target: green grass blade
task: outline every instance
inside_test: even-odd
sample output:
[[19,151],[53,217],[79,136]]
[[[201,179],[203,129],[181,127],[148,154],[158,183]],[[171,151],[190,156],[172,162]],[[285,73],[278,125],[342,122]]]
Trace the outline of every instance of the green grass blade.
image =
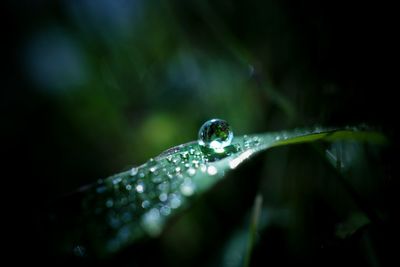
[[256,235],[258,228],[260,218],[262,210],[262,203],[263,199],[261,194],[258,194],[255,199],[250,223],[249,228],[249,234],[247,244],[247,248],[245,257],[243,267],[247,267],[250,266],[251,255],[253,250],[254,245],[256,241]]
[[111,255],[132,243],[146,236],[156,236],[160,234],[169,219],[187,206],[193,198],[207,190],[248,159],[258,153],[273,147],[287,145],[318,141],[352,140],[367,141],[380,144],[387,142],[384,136],[377,132],[359,130],[358,128],[330,129],[317,128],[310,130],[299,130],[243,136],[234,138],[232,145],[222,154],[217,154],[203,149],[195,142],[184,144],[170,149],[140,166],[99,181],[98,184],[85,191],[81,209],[81,214],[75,223],[70,224],[70,230],[65,231],[67,236],[64,240],[63,249],[70,250],[75,246],[84,247],[88,254],[103,256]]

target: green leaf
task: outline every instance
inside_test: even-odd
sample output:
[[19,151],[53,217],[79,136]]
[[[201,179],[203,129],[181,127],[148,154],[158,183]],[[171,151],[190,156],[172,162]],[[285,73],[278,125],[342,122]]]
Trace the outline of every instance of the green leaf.
[[85,191],[82,203],[82,215],[77,222],[71,227],[75,232],[64,239],[68,244],[63,247],[72,251],[74,247],[85,248],[86,253],[101,256],[107,256],[146,236],[156,236],[160,234],[169,219],[187,206],[193,198],[207,190],[239,166],[255,155],[272,147],[318,141],[330,141],[347,139],[372,142],[382,144],[387,141],[381,133],[352,128],[338,129],[315,128],[306,130],[299,130],[243,136],[234,138],[231,146],[227,147],[223,153],[218,153],[202,148],[196,141],[171,148],[140,166],[136,167],[103,180],[99,180],[98,184]]

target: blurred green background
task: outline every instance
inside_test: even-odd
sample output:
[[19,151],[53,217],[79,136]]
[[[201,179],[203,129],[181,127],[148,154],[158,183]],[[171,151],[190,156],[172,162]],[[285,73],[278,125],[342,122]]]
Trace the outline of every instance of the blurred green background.
[[[22,149],[15,158],[20,162],[22,157],[29,178],[25,177],[29,201],[25,204],[29,228],[19,251],[30,251],[32,257],[60,265],[64,259],[55,258],[47,253],[46,247],[51,247],[35,216],[37,210],[63,195],[120,171],[142,163],[170,147],[196,139],[198,128],[209,118],[222,118],[230,123],[236,135],[281,130],[315,125],[338,126],[366,124],[381,130],[391,138],[394,134],[396,100],[387,60],[391,59],[392,31],[386,21],[390,16],[382,4],[360,4],[350,1],[304,1],[252,0],[248,1],[112,0],[88,0],[52,1],[9,1],[6,13],[11,15],[9,22],[12,35],[7,43],[12,61],[1,98],[1,104],[5,117],[5,138],[18,138],[17,142]],[[124,266],[242,266],[240,247],[248,241],[240,237],[240,231],[246,229],[255,196],[259,192],[263,197],[264,229],[259,232],[250,265],[255,266],[297,265],[336,266],[340,264],[354,264],[368,266],[384,266],[394,258],[390,239],[394,226],[396,196],[394,186],[396,182],[391,163],[396,158],[391,147],[380,149],[366,145],[345,143],[332,145],[303,145],[272,150],[250,162],[206,194],[198,198],[187,211],[173,219],[161,237],[136,244],[112,258],[100,262],[90,259],[66,259],[68,264]],[[345,171],[338,173],[326,159],[324,150],[339,151],[345,155]]]

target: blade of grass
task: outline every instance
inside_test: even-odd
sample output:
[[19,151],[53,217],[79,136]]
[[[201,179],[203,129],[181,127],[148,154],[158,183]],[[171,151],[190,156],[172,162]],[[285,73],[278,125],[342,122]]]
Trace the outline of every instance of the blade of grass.
[[[226,148],[224,153],[217,153],[205,150],[195,141],[172,148],[143,164],[128,171],[117,174],[105,179],[99,180],[97,184],[79,192],[80,196],[79,201],[74,201],[75,206],[71,209],[72,202],[70,197],[66,198],[66,210],[56,205],[52,220],[60,225],[57,234],[63,233],[60,242],[63,251],[71,252],[77,246],[84,248],[87,254],[103,257],[110,255],[122,249],[128,245],[147,236],[159,236],[169,219],[187,206],[195,195],[202,194],[236,168],[255,155],[273,147],[319,141],[349,140],[366,141],[381,144],[386,142],[385,137],[380,133],[352,128],[337,129],[327,128],[308,129],[251,135],[234,138],[232,145]],[[74,214],[72,219],[66,214]],[[255,219],[259,216],[255,211]],[[254,228],[257,223],[252,223]],[[253,250],[250,246],[249,253]]]
[[248,238],[247,245],[246,253],[243,265],[243,267],[247,267],[250,266],[250,262],[253,249],[254,246],[256,241],[256,236],[260,218],[262,210],[262,205],[263,199],[261,194],[257,194],[257,195],[254,202],[252,214],[250,223],[249,228]]

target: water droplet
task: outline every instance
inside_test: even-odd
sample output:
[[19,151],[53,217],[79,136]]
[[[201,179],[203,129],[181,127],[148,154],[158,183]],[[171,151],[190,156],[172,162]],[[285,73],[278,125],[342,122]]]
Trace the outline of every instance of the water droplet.
[[201,127],[198,134],[199,138],[199,145],[208,148],[212,149],[218,153],[223,153],[225,147],[230,145],[233,138],[233,133],[230,126],[226,121],[219,119],[213,119],[204,123]]
[[169,203],[170,207],[174,209],[178,208],[181,204],[181,200],[180,196],[179,196],[175,194],[170,194],[169,199]]
[[210,165],[207,169],[207,173],[212,176],[217,174],[218,171],[216,167],[211,165],[211,167]]
[[253,142],[255,146],[258,146],[260,143],[260,138],[256,136],[254,137],[253,138]]
[[234,146],[236,150],[237,151],[241,151],[242,149],[241,145],[239,144],[235,144]]
[[160,201],[165,202],[168,198],[168,197],[166,193],[161,193],[159,197]]
[[184,182],[181,184],[180,189],[182,194],[186,196],[191,196],[194,192],[195,186],[191,180],[187,178],[186,178]]
[[243,140],[243,145],[245,149],[249,149],[251,145],[251,141],[247,135],[244,135]]
[[185,151],[181,153],[181,158],[184,160],[188,158],[188,155],[189,153]]
[[133,187],[129,184],[127,185],[126,186],[126,190],[130,191],[132,188]]
[[138,193],[143,193],[145,189],[143,182],[139,182],[136,186],[135,188]]
[[144,200],[146,201],[143,201],[141,205],[142,207],[142,208],[146,209],[150,207],[150,202],[148,200]]
[[160,213],[164,216],[168,216],[171,212],[171,208],[168,206],[163,206],[162,208],[161,206]]
[[111,208],[113,205],[114,204],[112,199],[108,199],[106,202],[106,207]]
[[187,170],[188,175],[190,176],[194,176],[196,173],[196,169],[195,169],[191,167]]
[[167,175],[169,179],[175,178],[174,177],[174,176],[171,172],[167,172]]
[[207,168],[207,166],[203,164],[202,165],[201,163],[200,168],[202,172],[206,172]]
[[172,159],[172,162],[176,165],[178,165],[181,159],[177,157],[176,157]]
[[192,162],[194,166],[196,169],[199,168],[199,161],[197,160],[193,160]]
[[164,182],[158,185],[158,189],[163,192],[168,191],[169,185],[169,183],[168,182]]
[[131,169],[130,175],[133,176],[135,176],[138,172],[138,168],[134,167]]
[[161,226],[160,213],[158,209],[154,208],[153,208],[143,216],[142,221],[142,225],[147,232],[151,235],[154,236],[158,235],[161,231]]
[[121,182],[122,178],[121,177],[117,177],[119,178],[116,178],[112,181],[114,185],[115,185]]
[[162,181],[162,177],[160,176],[156,176],[152,178],[152,181],[155,183],[160,183]]

